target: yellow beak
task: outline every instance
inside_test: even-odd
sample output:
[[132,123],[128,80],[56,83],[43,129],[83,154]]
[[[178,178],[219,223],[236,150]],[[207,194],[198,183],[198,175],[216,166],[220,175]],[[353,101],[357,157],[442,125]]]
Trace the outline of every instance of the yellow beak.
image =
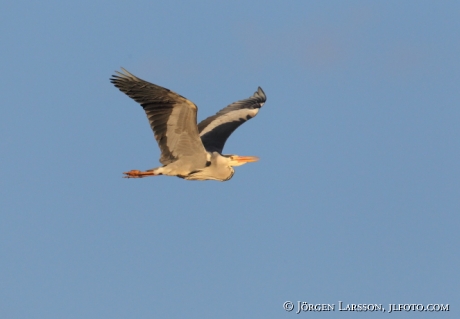
[[234,155],[236,156],[232,156],[232,159],[238,163],[241,164],[243,164],[251,162],[255,162],[259,160],[259,158],[255,156],[240,156]]

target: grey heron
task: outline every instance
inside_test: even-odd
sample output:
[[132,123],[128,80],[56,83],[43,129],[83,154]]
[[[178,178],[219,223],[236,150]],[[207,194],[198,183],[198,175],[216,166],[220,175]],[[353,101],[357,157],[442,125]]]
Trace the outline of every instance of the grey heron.
[[225,142],[235,129],[248,120],[255,116],[266,101],[266,95],[260,87],[251,97],[231,104],[197,124],[197,107],[194,103],[182,96],[170,90],[143,80],[135,76],[122,68],[122,72],[117,72],[110,80],[118,89],[142,105],[146,114],[161,152],[160,161],[163,166],[144,171],[134,170],[124,173],[126,178],[140,178],[149,176],[162,175],[176,176],[188,180],[211,180],[226,181],[232,178],[234,171],[233,167],[257,161],[257,156],[222,155]]

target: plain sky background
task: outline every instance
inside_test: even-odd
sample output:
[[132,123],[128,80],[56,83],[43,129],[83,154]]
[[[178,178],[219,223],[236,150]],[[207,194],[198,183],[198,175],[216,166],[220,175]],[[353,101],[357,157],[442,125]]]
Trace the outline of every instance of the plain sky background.
[[[460,296],[460,127],[460,1],[445,1],[7,1],[0,12],[1,99],[0,136],[0,317],[7,319],[113,318],[368,318],[392,317],[459,318]],[[259,156],[262,160],[238,168],[230,182],[194,182],[163,176],[138,180],[122,179],[122,171],[158,167],[159,151],[142,108],[110,84],[109,77],[121,67],[146,80],[174,90],[199,105],[199,121],[232,102],[249,97],[261,85],[268,98],[259,115],[238,129],[228,141],[224,153]],[[390,303],[451,304],[449,313],[288,313],[281,306],[286,301],[316,303]]]

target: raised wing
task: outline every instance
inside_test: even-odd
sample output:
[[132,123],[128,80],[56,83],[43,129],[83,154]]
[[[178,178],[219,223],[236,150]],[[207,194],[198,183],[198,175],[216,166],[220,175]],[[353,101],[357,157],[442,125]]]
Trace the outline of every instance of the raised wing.
[[257,115],[258,111],[262,107],[266,100],[266,96],[262,89],[259,87],[252,97],[233,103],[221,110],[213,116],[211,116],[199,123],[198,128],[202,142],[207,151],[211,152],[215,151],[222,153],[223,148],[228,137],[243,123]]
[[182,157],[189,156],[206,161],[206,153],[198,132],[197,124],[197,106],[189,100],[170,90],[148,82],[137,77],[122,68],[122,72],[115,72],[118,74],[112,76],[111,81],[116,87],[140,104],[144,109],[161,151],[160,163],[166,165]]

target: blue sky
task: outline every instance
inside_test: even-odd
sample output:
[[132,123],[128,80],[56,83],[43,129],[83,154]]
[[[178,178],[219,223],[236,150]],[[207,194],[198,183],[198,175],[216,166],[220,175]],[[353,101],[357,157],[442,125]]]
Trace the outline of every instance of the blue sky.
[[[24,1],[8,1],[0,13],[2,115],[0,119],[1,174],[0,213],[0,313],[2,318],[286,318],[300,317],[355,318],[355,312],[302,313],[286,312],[282,306],[285,301],[315,303],[376,303],[388,308],[388,303],[450,304],[451,312],[428,314],[434,317],[457,318],[459,305],[460,111],[460,4],[456,1],[221,1],[121,1]],[[174,90],[199,105],[199,121],[232,102],[248,97],[261,85],[268,99],[258,116],[238,129],[226,143],[225,153],[260,156],[261,161],[238,168],[230,182],[193,182],[167,176],[133,180],[120,178],[125,170],[158,167],[159,152],[142,108],[111,85],[108,78],[121,67],[146,80]],[[409,316],[405,312],[384,315],[399,318]],[[374,318],[380,314],[366,313],[360,316]]]

